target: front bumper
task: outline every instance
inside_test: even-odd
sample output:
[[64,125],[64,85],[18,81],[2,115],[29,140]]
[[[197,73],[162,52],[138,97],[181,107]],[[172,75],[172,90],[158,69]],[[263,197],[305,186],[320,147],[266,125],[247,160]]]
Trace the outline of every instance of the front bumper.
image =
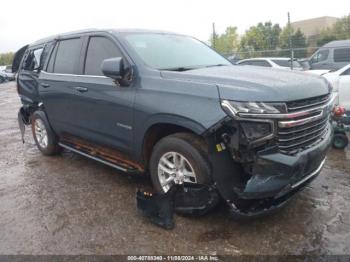
[[228,152],[213,153],[211,157],[213,164],[213,174],[216,185],[219,192],[229,205],[233,213],[238,215],[251,217],[268,213],[281,207],[296,193],[302,189],[319,174],[323,166],[328,149],[331,144],[333,130],[329,126],[328,130],[321,140],[313,146],[295,155],[288,155],[280,153],[275,149],[269,149],[259,152],[255,161],[251,166],[250,174],[247,174],[241,164],[235,163]]
[[331,144],[332,134],[332,129],[329,125],[328,131],[319,143],[295,155],[287,155],[267,150],[258,154],[256,162],[252,166],[252,177],[247,182],[244,188],[239,188],[236,192],[240,198],[248,199],[265,198],[270,197],[279,198],[300,184],[308,177],[316,176],[315,171],[320,170],[326,156],[328,149]]

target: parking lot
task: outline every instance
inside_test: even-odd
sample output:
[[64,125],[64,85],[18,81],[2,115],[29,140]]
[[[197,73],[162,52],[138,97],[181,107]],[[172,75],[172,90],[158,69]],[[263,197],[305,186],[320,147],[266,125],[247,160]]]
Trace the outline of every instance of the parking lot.
[[220,206],[213,212],[203,217],[195,218],[176,216],[176,229],[169,231],[156,227],[138,213],[135,202],[135,193],[138,187],[150,187],[148,177],[131,177],[98,163],[67,151],[57,157],[43,157],[35,146],[30,130],[26,130],[25,144],[22,144],[17,123],[17,112],[20,105],[14,82],[0,85],[0,250],[0,254],[219,254],[237,255],[244,254],[311,254],[350,254],[350,151],[330,151],[325,167],[319,177],[299,195],[295,197],[287,207],[272,216],[249,222],[237,222],[229,218],[225,206]]

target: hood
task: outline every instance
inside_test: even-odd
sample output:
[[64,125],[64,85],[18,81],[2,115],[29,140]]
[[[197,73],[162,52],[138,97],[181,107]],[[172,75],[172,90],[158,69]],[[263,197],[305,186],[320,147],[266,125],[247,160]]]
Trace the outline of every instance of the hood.
[[187,81],[210,84],[215,84],[219,90],[220,98],[224,99],[240,101],[249,101],[282,102],[303,99],[327,94],[329,92],[328,85],[325,79],[302,72],[297,72],[285,70],[252,66],[219,66],[215,67],[203,68],[181,72],[165,71],[160,72],[163,78],[174,79],[181,81]]

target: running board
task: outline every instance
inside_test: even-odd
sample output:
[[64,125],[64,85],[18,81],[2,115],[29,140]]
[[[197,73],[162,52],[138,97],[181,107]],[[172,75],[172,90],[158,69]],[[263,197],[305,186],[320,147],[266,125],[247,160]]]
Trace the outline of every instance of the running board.
[[124,172],[127,173],[135,174],[142,173],[141,171],[135,168],[127,168],[117,164],[101,158],[90,154],[81,150],[74,148],[74,146],[68,145],[61,142],[57,143],[62,147],[68,150],[86,157],[94,160],[111,167]]

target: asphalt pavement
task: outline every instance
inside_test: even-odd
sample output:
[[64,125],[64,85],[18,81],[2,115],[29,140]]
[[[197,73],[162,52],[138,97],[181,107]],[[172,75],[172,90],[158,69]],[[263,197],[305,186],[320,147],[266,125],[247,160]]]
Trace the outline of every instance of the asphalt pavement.
[[292,200],[290,204],[276,214],[248,222],[235,221],[230,218],[224,204],[204,217],[194,218],[176,216],[176,228],[169,231],[156,227],[138,213],[135,201],[135,193],[138,187],[150,187],[149,177],[131,177],[101,164],[67,151],[55,157],[45,157],[37,149],[32,138],[31,130],[26,129],[25,144],[21,142],[20,133],[17,122],[17,114],[20,104],[14,82],[0,85],[0,254],[126,254],[176,254],[239,255],[243,254],[256,255],[277,255],[294,254],[298,255],[343,254],[350,254],[350,154],[349,147],[344,151],[330,150],[325,167],[317,179]]

